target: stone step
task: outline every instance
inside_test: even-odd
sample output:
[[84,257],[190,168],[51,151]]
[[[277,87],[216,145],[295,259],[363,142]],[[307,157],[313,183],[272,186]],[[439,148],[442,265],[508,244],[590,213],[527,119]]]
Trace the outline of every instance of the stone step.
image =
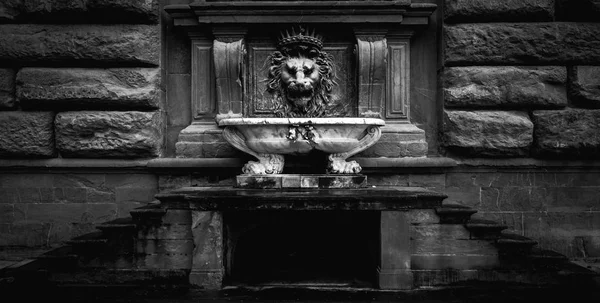
[[527,256],[527,259],[531,262],[536,265],[546,266],[551,265],[561,265],[569,261],[568,257],[564,255],[554,251],[537,247],[533,247],[531,251]]
[[510,233],[501,233],[499,238],[494,241],[499,250],[500,254],[524,255],[528,254],[535,245],[537,245],[537,241],[533,240],[530,238],[516,234]]
[[106,233],[112,233],[119,232],[117,233],[128,232],[135,232],[136,225],[131,217],[127,217],[125,218],[117,218],[117,219],[102,223],[96,226],[96,228]]
[[132,222],[136,224],[147,224],[160,223],[163,217],[166,213],[168,211],[159,204],[148,204],[148,205],[134,209],[130,213],[132,218]]
[[502,230],[509,228],[506,225],[498,223],[494,221],[481,219],[471,219],[464,225],[470,232],[472,238],[483,239],[497,239],[500,237]]
[[40,263],[39,263],[41,267],[47,270],[52,270],[67,271],[74,270],[77,265],[77,255],[73,253],[73,246],[67,245],[55,249],[41,255],[36,258]]
[[440,219],[440,224],[463,224],[467,223],[472,215],[478,211],[469,207],[461,205],[455,204],[445,204],[440,207],[434,209],[435,210]]
[[138,268],[122,269],[89,268],[67,273],[61,272],[52,272],[49,279],[58,285],[81,286],[88,285],[92,285],[96,286],[101,285],[105,286],[116,285],[135,285],[154,286],[161,285],[170,287],[183,286],[189,286],[188,275],[188,270],[180,269],[136,269]]
[[67,241],[66,243],[73,246],[74,248],[78,246],[104,245],[108,242],[108,240],[105,235],[102,231],[99,231],[90,233],[79,236]]

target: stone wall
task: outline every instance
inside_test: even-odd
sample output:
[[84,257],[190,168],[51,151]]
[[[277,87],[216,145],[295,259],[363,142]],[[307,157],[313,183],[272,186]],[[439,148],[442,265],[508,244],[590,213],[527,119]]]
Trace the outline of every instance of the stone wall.
[[[444,108],[440,139],[443,145],[441,153],[454,159],[486,158],[482,160],[464,160],[478,165],[463,166],[460,173],[448,173],[445,177],[445,190],[455,202],[475,207],[485,216],[503,221],[513,229],[539,241],[542,245],[573,257],[599,257],[600,190],[596,159],[600,158],[600,26],[600,2],[595,0],[521,0],[499,1],[475,0],[445,0],[444,4],[443,49],[444,68],[440,75]],[[562,169],[550,168],[544,165],[529,167],[522,163],[541,163],[535,161],[553,161],[562,165]],[[482,165],[487,160],[512,168],[508,171]],[[569,164],[582,160],[579,170],[571,170]]]
[[[107,172],[93,167],[103,159],[132,160],[155,158],[162,155],[164,115],[163,110],[160,61],[161,49],[160,13],[158,0],[93,0],[73,1],[51,0],[5,0],[0,2],[0,130],[0,159],[5,162],[0,173],[0,246],[46,246],[60,243],[74,236],[94,230],[92,225],[118,217],[126,217],[130,209],[151,201],[157,189],[156,176],[144,172],[118,171]],[[70,171],[48,169],[43,161],[55,161],[75,163]],[[15,163],[22,161],[42,164],[24,169],[5,169]]]

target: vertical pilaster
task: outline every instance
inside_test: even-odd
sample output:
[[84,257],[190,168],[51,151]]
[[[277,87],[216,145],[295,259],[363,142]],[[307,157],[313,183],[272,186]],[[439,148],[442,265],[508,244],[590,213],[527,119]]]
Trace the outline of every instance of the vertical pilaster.
[[367,117],[382,118],[386,95],[387,63],[387,43],[384,30],[369,28],[354,28],[357,42],[356,48],[358,75],[358,113],[360,117]]
[[381,253],[378,273],[379,289],[409,289],[413,288],[413,276],[411,270],[411,260],[410,239],[409,222],[406,212],[398,211],[381,211],[380,232]]
[[214,211],[192,211],[192,224],[191,228],[194,242],[194,247],[192,261],[192,267],[189,280],[191,284],[201,286],[206,289],[221,289],[224,276],[224,264],[223,260],[224,256],[223,245],[223,228],[222,213]]
[[191,78],[191,85],[192,113],[194,121],[210,121],[212,124],[216,110],[215,87],[213,73],[214,67],[212,50],[213,46],[213,40],[208,38],[206,34],[191,32],[189,35],[191,39],[191,55],[192,59]]
[[385,119],[391,119],[395,122],[402,120],[407,121],[409,118],[410,105],[409,107],[410,93],[410,38],[413,32],[400,32],[388,33],[387,37],[388,57],[387,95],[387,100],[385,108]]
[[244,39],[247,29],[239,27],[214,27],[213,32],[215,39],[213,42],[213,56],[215,72],[217,108],[218,112],[217,116],[217,120],[228,117],[241,117],[242,115],[244,89],[243,85],[244,63],[245,50]]

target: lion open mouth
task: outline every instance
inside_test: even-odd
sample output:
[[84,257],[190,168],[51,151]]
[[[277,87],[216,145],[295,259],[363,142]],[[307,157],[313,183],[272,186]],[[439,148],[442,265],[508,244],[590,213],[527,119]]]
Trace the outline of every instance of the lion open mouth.
[[288,100],[292,101],[296,106],[304,106],[313,98],[314,94],[314,90],[311,86],[307,87],[300,85],[290,85],[287,90],[287,94]]

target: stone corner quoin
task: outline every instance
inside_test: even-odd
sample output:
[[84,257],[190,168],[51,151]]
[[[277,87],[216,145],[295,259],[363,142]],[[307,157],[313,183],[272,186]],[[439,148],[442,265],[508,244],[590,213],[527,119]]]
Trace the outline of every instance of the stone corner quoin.
[[464,23],[487,22],[517,22],[521,21],[534,22],[552,21],[554,17],[554,12],[555,0],[505,0],[501,1],[479,0],[446,0],[444,4],[444,21],[448,23]]
[[444,72],[444,105],[448,108],[562,108],[568,105],[566,91],[567,73],[565,67],[557,66],[469,66],[467,67],[447,67]]
[[54,23],[56,22],[65,23],[130,23],[155,24],[159,22],[159,0],[94,0],[76,1],[54,0],[3,0],[0,4],[0,22],[19,23]]
[[600,63],[600,23],[550,22],[542,22],[540,23],[476,23],[449,25],[444,26],[445,46],[445,66],[480,65],[532,65],[587,64],[593,65]]
[[78,62],[78,65],[95,64],[103,64],[149,66],[158,66],[160,55],[160,28],[156,25],[136,25],[128,24],[110,25],[88,24],[0,24],[0,62],[7,61],[21,63],[36,64],[40,66],[73,63]]
[[569,156],[579,158],[592,158],[596,159],[600,158],[600,110],[596,109],[576,109],[573,108],[564,110],[541,110],[532,112],[532,118],[535,125],[535,133],[534,131],[535,142],[533,148],[536,155],[542,157],[556,157]]
[[17,95],[22,107],[38,109],[59,109],[63,110],[98,109],[106,110],[117,109],[130,109],[149,110],[158,109],[160,105],[160,68],[110,68],[106,69],[96,68],[33,68],[27,67],[19,70],[17,77]]
[[51,112],[33,112],[11,111],[0,111],[0,151],[0,157],[17,158],[21,157],[46,158],[55,156],[54,129],[53,125],[55,113]]
[[505,157],[528,156],[530,147],[533,141],[533,124],[526,112],[514,111],[476,111],[454,110],[445,110],[443,120],[443,144],[450,150],[471,156],[494,157]]
[[55,119],[56,137],[56,145],[62,156],[66,158],[153,158],[161,155],[162,139],[162,112],[116,111],[77,111],[75,112],[62,112],[57,114]]

